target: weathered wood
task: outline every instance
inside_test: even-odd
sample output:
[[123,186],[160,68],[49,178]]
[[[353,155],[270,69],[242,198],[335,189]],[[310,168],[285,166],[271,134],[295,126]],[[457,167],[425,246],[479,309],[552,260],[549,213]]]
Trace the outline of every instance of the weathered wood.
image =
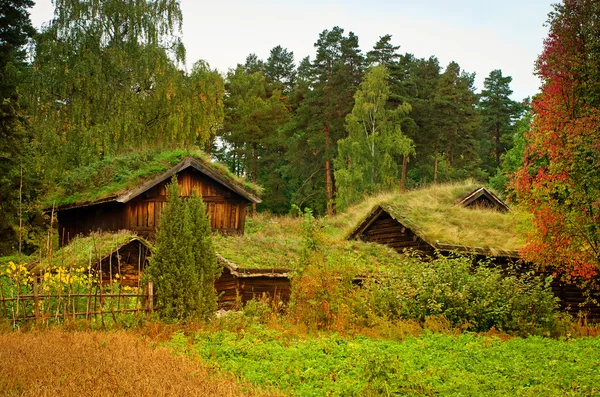
[[[122,200],[106,202],[88,206],[62,210],[58,212],[59,235],[68,236],[60,241],[61,245],[66,245],[70,239],[80,234],[85,235],[98,230],[115,232],[124,229],[128,229],[135,232],[144,237],[153,239],[160,220],[160,212],[166,201],[166,185],[171,181],[167,178],[154,184],[142,185],[145,190],[142,194],[136,191],[126,197],[122,196]],[[243,234],[246,210],[249,200],[246,196],[231,188],[216,181],[211,177],[190,166],[174,173],[181,187],[181,195],[188,197],[196,190],[204,199],[211,222],[211,229],[222,231],[227,234]]]

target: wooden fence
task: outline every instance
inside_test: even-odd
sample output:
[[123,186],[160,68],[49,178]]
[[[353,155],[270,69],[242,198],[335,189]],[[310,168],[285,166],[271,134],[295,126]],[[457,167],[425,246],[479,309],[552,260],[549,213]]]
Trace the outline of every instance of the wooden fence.
[[40,291],[38,279],[34,277],[28,288],[22,288],[18,285],[9,288],[10,292],[6,292],[8,288],[0,288],[0,316],[11,321],[15,326],[17,322],[34,321],[39,324],[58,323],[77,318],[99,321],[104,325],[106,319],[111,319],[116,322],[118,314],[127,313],[145,313],[149,315],[155,310],[154,303],[155,298],[152,281],[142,288],[124,290],[117,284],[90,284],[86,291],[75,291],[71,288],[65,292],[49,291]]

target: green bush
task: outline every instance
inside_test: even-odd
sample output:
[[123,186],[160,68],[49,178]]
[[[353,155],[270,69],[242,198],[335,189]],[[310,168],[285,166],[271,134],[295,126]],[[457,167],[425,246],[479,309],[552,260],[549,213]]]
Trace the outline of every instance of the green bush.
[[215,279],[222,273],[222,267],[217,262],[212,243],[212,234],[204,203],[196,192],[190,199],[184,199],[178,195],[181,191],[174,176],[167,188],[168,203],[162,211],[161,220],[157,232],[155,250],[146,273],[155,286],[160,317],[165,320],[178,321],[194,318],[204,319],[213,314],[217,306],[217,297],[214,285]]
[[377,315],[391,320],[406,319],[414,319],[422,321],[431,316],[444,316],[453,326],[475,331],[484,331],[494,328],[504,331],[515,331],[525,334],[551,333],[559,325],[560,316],[556,311],[558,304],[549,286],[550,279],[543,280],[531,274],[512,272],[483,263],[473,266],[471,257],[446,258],[441,256],[431,261],[422,261],[415,258],[404,259],[398,267],[388,269],[376,278],[366,281],[361,304],[357,306],[358,313],[363,316],[371,311]]

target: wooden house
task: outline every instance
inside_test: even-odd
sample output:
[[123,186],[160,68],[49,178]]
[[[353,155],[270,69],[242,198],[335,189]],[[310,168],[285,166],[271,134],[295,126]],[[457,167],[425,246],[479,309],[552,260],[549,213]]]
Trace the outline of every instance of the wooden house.
[[44,271],[53,271],[58,267],[85,273],[91,270],[100,284],[107,284],[112,281],[118,281],[121,285],[131,287],[140,287],[140,276],[148,264],[152,249],[149,242],[127,231],[121,231],[116,233],[93,233],[87,237],[80,236],[72,240],[70,244],[53,253],[52,257],[33,262],[29,266],[31,271],[38,274]]
[[[470,255],[477,260],[489,260],[499,266],[517,264],[524,269],[531,269],[532,265],[523,261],[520,251],[524,246],[525,238],[518,230],[526,229],[530,219],[527,214],[509,210],[507,206],[491,192],[484,188],[474,188],[468,184],[440,185],[411,192],[385,203],[375,206],[349,234],[347,238],[386,245],[401,253],[407,251],[416,251],[430,257],[437,252],[443,255],[456,253]],[[561,305],[564,310],[575,316],[581,311],[591,319],[600,319],[600,306],[586,302],[584,292],[576,285],[557,278],[551,284],[552,291],[561,301]],[[537,273],[542,276],[553,272],[549,270],[544,273]]]
[[291,269],[281,268],[241,268],[221,256],[217,254],[217,261],[223,265],[223,272],[221,276],[215,283],[215,288],[219,296],[219,306],[223,308],[232,308],[238,303],[245,303],[252,299],[266,297],[270,299],[285,301],[289,300],[291,292],[291,287],[289,275]]
[[86,235],[94,231],[108,231],[129,230],[146,238],[153,239],[160,219],[160,212],[166,201],[166,186],[175,174],[181,189],[181,196],[190,196],[196,190],[202,197],[206,205],[212,228],[227,234],[243,234],[248,203],[261,203],[259,197],[206,161],[190,156],[183,159],[177,164],[141,180],[130,181],[129,186],[117,188],[113,191],[104,189],[100,186],[95,188],[101,193],[95,195],[93,200],[80,199],[57,207],[55,211],[57,215],[60,240],[63,245],[77,235]]

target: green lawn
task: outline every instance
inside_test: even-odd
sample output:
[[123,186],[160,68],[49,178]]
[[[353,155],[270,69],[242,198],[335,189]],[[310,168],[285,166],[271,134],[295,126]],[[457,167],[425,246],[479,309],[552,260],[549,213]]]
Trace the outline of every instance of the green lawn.
[[585,338],[570,340],[556,340],[539,337],[515,338],[503,341],[495,337],[486,337],[464,334],[456,337],[443,334],[427,334],[398,341],[357,337],[342,337],[332,333],[302,338],[255,326],[249,330],[238,333],[223,331],[212,333],[200,331],[191,340],[182,334],[176,334],[169,344],[176,350],[199,358],[207,364],[238,375],[240,379],[265,388],[276,388],[295,396],[368,396],[373,395],[422,396],[600,396],[600,338]]

